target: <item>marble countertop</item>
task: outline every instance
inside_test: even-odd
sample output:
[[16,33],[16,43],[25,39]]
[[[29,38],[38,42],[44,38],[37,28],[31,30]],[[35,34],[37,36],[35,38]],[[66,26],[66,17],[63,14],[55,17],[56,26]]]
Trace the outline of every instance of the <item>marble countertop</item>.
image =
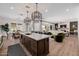
[[49,38],[51,36],[48,35],[35,33],[31,33],[30,35],[25,35],[27,34],[23,33],[22,34],[31,38],[35,40],[41,40],[45,38]]

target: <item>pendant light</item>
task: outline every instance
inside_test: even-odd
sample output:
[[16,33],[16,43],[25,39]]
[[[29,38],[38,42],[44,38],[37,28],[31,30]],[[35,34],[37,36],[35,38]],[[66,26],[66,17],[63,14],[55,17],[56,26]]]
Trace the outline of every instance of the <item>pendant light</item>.
[[[24,20],[24,23],[30,23],[31,21],[31,20],[28,15],[29,11],[27,9],[27,16]],[[27,5],[26,8],[28,8]]]
[[41,14],[38,10],[38,3],[36,3],[36,11],[34,11],[31,15],[32,20],[38,22],[42,19],[42,12]]

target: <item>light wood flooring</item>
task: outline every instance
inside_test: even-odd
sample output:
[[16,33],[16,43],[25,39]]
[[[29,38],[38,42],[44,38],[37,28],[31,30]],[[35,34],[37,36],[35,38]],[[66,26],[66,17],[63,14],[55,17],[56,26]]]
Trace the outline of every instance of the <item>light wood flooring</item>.
[[[59,43],[55,41],[53,40],[55,39],[51,38],[49,40],[49,52],[48,56],[78,56],[79,55],[79,51],[77,50],[79,50],[78,45],[78,40],[77,36],[71,35],[73,36],[66,37],[62,43]],[[4,44],[2,48],[0,48],[0,56],[6,56],[7,54],[8,46],[13,45],[19,43],[20,43],[19,39],[14,39],[10,36],[9,35],[9,39],[5,39],[4,37]],[[31,54],[25,49],[23,45],[20,44],[26,53],[26,54],[30,56]]]
[[78,38],[75,36],[69,36],[71,37],[66,37],[62,43],[55,42],[54,40],[50,39],[50,41],[49,44],[50,42],[49,49],[50,53],[47,55],[52,56],[77,56],[78,54]]

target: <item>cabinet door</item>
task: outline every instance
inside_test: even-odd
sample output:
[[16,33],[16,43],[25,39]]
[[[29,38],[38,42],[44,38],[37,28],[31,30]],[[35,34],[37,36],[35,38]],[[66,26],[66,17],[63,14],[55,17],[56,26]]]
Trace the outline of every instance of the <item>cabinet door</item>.
[[21,42],[23,44],[25,44],[25,37],[26,36],[22,35]]
[[32,39],[31,40],[31,54],[33,55],[37,55],[37,41],[36,41]]
[[31,48],[29,47],[31,46],[30,42],[30,38],[29,37],[25,37],[25,44],[26,48],[30,51]]
[[44,53],[47,54],[49,53],[49,38],[46,38],[45,41],[45,46],[44,44],[45,48]]
[[38,50],[37,55],[40,56],[44,55],[44,39],[40,40],[37,42],[37,48],[38,46],[37,50],[37,52]]

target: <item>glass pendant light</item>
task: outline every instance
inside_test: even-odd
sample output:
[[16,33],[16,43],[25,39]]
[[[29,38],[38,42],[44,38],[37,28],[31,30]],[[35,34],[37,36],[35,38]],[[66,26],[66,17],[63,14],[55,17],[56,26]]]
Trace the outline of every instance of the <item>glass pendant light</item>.
[[24,23],[30,23],[31,21],[31,20],[28,16],[29,11],[27,9],[27,16],[24,20]]

